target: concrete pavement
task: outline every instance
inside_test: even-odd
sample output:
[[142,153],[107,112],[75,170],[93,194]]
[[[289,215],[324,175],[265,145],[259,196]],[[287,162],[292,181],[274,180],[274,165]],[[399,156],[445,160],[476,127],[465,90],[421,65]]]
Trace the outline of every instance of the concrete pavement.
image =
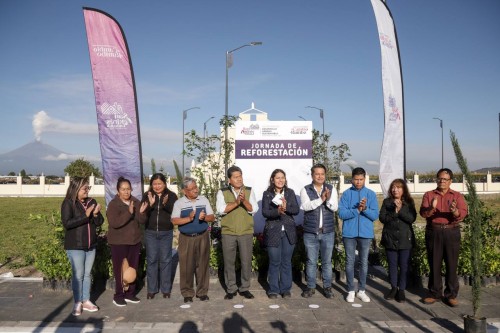
[[[460,306],[452,308],[440,302],[432,305],[425,305],[420,301],[425,293],[424,289],[407,291],[407,302],[403,304],[392,301],[386,301],[383,296],[390,286],[384,279],[371,276],[368,282],[367,294],[371,297],[371,303],[363,303],[357,299],[353,305],[344,301],[344,283],[334,283],[334,299],[323,298],[320,287],[312,298],[305,299],[300,296],[302,283],[294,284],[291,299],[269,300],[262,285],[254,278],[251,291],[256,298],[249,301],[237,295],[233,300],[223,300],[225,293],[218,280],[212,278],[209,293],[210,301],[202,302],[195,298],[194,302],[185,307],[179,291],[179,284],[175,281],[171,299],[163,299],[159,294],[152,300],[146,300],[146,290],[142,289],[137,296],[142,299],[140,304],[129,304],[123,309],[112,304],[113,292],[109,289],[92,295],[100,310],[94,313],[84,312],[80,317],[72,317],[71,312],[73,304],[71,291],[55,291],[43,289],[40,281],[9,279],[0,280],[0,332],[74,333],[79,332],[178,332],[186,333],[203,332],[217,333],[258,332],[304,333],[339,332],[463,332],[463,315],[472,313],[470,286],[462,286],[459,294]],[[500,332],[500,286],[483,288],[482,299],[482,315],[488,319],[488,332]]]

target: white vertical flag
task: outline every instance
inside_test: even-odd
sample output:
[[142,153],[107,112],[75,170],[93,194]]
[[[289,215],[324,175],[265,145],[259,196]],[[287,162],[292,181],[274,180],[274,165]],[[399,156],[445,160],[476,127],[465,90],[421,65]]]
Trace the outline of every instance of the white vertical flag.
[[379,172],[381,188],[386,196],[389,190],[389,186],[393,179],[398,178],[405,178],[405,149],[404,126],[404,114],[403,110],[404,106],[403,96],[402,77],[399,55],[399,51],[395,27],[390,11],[384,1],[380,0],[371,0],[376,19],[381,49],[382,71],[382,78],[384,101],[384,136],[380,158],[380,167]]

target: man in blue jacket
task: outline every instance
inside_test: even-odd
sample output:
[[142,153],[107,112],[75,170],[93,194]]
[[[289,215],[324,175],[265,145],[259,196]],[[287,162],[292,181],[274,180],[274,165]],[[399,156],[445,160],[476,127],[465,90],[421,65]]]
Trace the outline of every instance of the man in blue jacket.
[[347,296],[346,301],[350,303],[354,302],[355,295],[354,284],[355,251],[358,247],[360,264],[359,273],[359,283],[357,297],[364,302],[370,302],[370,298],[366,294],[365,290],[368,267],[368,255],[370,245],[374,236],[374,229],[373,222],[378,219],[379,210],[375,192],[365,187],[365,181],[366,173],[364,169],[359,167],[352,170],[352,182],[353,186],[344,192],[340,198],[338,215],[343,221],[342,234],[346,257]]

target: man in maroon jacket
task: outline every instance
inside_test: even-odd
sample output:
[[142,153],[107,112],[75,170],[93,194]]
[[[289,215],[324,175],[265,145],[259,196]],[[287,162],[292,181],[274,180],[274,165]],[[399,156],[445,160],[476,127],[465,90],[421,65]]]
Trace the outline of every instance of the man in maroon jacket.
[[420,214],[427,222],[425,238],[430,272],[428,287],[429,291],[429,296],[423,299],[424,304],[432,304],[441,299],[443,295],[441,270],[443,258],[446,266],[446,274],[444,295],[444,299],[448,305],[455,307],[459,304],[457,298],[459,287],[457,273],[458,259],[460,248],[461,236],[459,224],[468,214],[467,206],[464,198],[462,194],[450,188],[453,178],[453,174],[451,170],[447,168],[442,168],[437,173],[437,188],[424,194],[420,210]]

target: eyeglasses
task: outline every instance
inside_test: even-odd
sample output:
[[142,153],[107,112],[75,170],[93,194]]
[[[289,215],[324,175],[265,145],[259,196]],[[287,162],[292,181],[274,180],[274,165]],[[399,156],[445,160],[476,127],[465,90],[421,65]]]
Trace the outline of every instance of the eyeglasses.
[[85,186],[81,188],[81,190],[86,191],[90,191],[92,187],[93,186]]
[[440,182],[446,182],[452,180],[449,178],[438,178],[437,181]]

